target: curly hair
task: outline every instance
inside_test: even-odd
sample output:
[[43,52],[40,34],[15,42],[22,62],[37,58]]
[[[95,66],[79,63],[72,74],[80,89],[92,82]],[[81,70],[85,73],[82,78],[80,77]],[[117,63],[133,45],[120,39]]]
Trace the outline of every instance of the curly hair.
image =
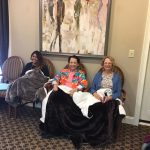
[[102,67],[101,67],[99,71],[104,71],[104,63],[106,59],[109,59],[112,63],[112,71],[114,72],[115,61],[113,57],[109,56],[105,56],[102,61],[101,64]]

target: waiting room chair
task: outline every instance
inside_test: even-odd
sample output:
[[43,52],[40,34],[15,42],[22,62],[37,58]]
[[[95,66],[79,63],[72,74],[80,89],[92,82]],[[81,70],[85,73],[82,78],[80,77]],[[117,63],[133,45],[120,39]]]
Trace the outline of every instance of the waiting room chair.
[[[22,59],[20,57],[16,56],[12,56],[8,58],[7,58],[3,64],[2,67],[2,78],[1,82],[4,83],[8,83],[8,84],[12,82],[17,79],[20,75],[22,71],[24,65]],[[1,90],[0,93],[0,98],[5,98],[6,92],[6,90]]]
[[44,57],[44,65],[45,63],[48,67],[50,74],[50,78],[53,78],[54,77],[55,69],[54,65],[53,64],[48,57]]
[[[25,105],[30,103],[33,104],[33,108],[35,108],[35,105],[36,103],[34,99],[29,99],[26,97],[22,97],[20,100],[18,97],[18,104],[16,105],[15,103],[15,106],[12,102],[12,105],[10,102],[9,107],[9,117],[11,114],[11,110],[14,109],[15,118],[17,118],[17,109],[24,106]],[[44,57],[44,65],[45,63],[48,67],[50,74],[50,78],[52,78],[54,74],[54,66],[52,62],[46,57]]]
[[126,99],[126,92],[123,88],[125,79],[124,74],[122,70],[119,66],[114,66],[114,68],[115,72],[119,73],[121,78],[122,84],[122,89],[121,90],[122,92],[121,95],[122,93],[121,98],[122,102],[124,103]]
[[[9,83],[11,83],[15,80],[20,77],[20,75],[24,66],[23,61],[19,56],[12,56],[7,59],[5,61],[2,66],[2,81],[0,82],[5,83],[11,84]],[[1,98],[5,99],[6,93],[7,90],[1,90],[0,93],[0,98]],[[8,103],[9,115],[10,117],[10,113],[11,107]]]
[[[126,91],[123,89],[125,77],[124,78],[124,74],[122,70],[119,66],[115,65],[114,67],[113,65],[114,72],[119,74],[121,78],[122,84],[122,86],[121,93],[122,91],[121,95],[120,100],[121,98],[122,103],[124,103],[126,99]],[[122,124],[122,117],[120,117],[117,121],[118,123],[116,129],[116,138],[118,139],[120,133],[120,129]],[[99,71],[102,71],[103,67],[102,69],[101,67]]]
[[[114,72],[119,74],[121,78],[122,84],[122,86],[121,93],[122,91],[120,99],[123,101],[121,102],[125,102],[126,98],[126,92],[123,88],[124,84],[124,80],[125,80],[123,71],[122,70],[119,66],[115,65],[114,67],[113,65]],[[103,68],[100,68],[99,72],[100,71],[101,72]]]

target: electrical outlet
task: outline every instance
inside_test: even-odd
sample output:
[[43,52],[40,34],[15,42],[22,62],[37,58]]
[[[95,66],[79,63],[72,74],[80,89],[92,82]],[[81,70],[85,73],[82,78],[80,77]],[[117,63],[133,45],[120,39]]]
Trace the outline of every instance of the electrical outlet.
[[128,55],[129,58],[133,58],[135,53],[135,50],[131,49],[130,48]]

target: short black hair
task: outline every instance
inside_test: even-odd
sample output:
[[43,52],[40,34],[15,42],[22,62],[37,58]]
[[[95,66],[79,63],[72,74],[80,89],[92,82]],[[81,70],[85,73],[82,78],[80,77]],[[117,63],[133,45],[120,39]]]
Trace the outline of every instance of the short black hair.
[[80,64],[80,60],[78,56],[74,55],[70,56],[69,55],[68,62],[69,63],[71,58],[72,58],[76,59],[78,64]]

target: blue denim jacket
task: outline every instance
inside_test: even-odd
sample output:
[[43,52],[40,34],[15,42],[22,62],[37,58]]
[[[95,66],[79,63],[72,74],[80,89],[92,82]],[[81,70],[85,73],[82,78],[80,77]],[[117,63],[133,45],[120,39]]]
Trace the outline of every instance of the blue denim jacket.
[[[113,84],[112,90],[113,94],[112,95],[112,99],[120,98],[121,94],[122,85],[121,87],[122,83],[120,82],[122,82],[119,74],[114,73],[112,80]],[[95,76],[93,80],[93,81],[92,85],[90,89],[90,93],[92,93],[92,94],[101,88],[102,74],[102,72],[98,72]]]

